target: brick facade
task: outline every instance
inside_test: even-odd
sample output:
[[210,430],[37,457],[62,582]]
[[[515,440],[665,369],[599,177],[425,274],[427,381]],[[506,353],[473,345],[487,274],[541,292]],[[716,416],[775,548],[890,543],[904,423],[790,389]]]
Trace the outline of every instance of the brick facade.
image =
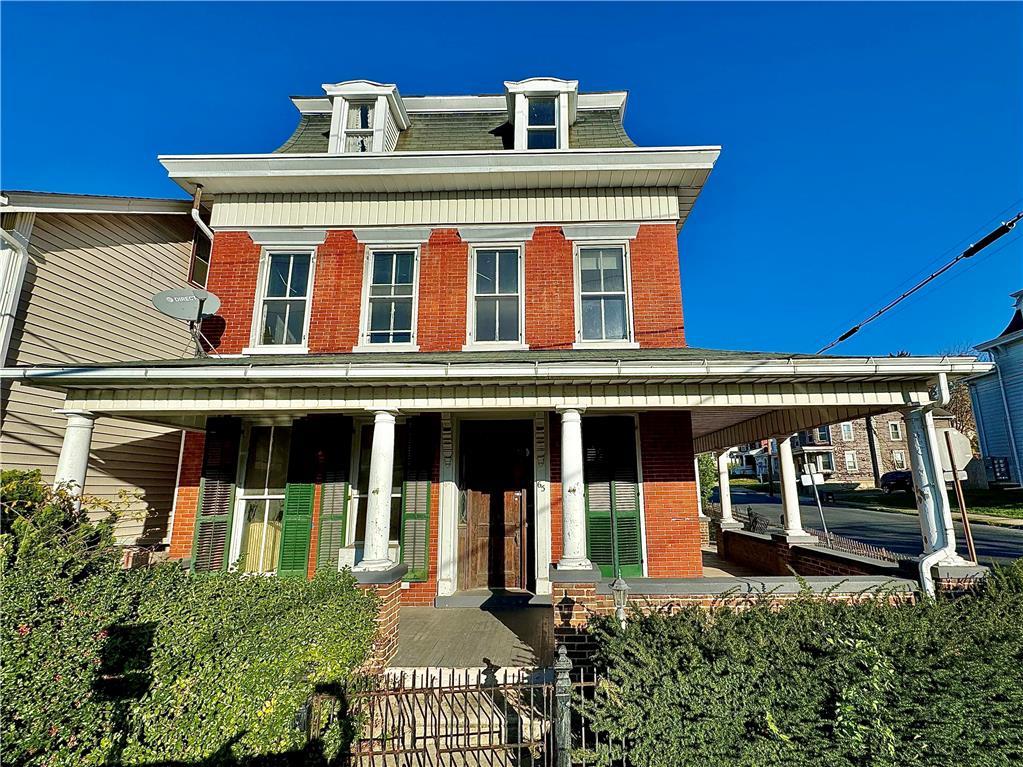
[[569,349],[575,341],[574,260],[572,243],[565,239],[560,227],[536,227],[532,238],[525,246],[525,341],[533,348],[558,349]]
[[643,503],[646,533],[648,575],[653,578],[668,577],[683,578],[702,577],[701,539],[690,413],[681,411],[641,413],[639,419]]
[[175,559],[189,558],[192,553],[195,519],[197,514],[205,444],[205,433],[188,431],[185,434],[177,485],[168,556]]
[[219,354],[237,354],[250,345],[250,335],[256,294],[261,250],[246,232],[220,232],[215,236],[208,276],[207,289],[221,299],[221,306],[216,316],[203,321],[203,332]]
[[456,229],[434,229],[427,243],[423,245],[420,260],[419,308],[417,340],[421,351],[459,351],[466,342],[467,297],[468,283],[468,245],[461,240]]
[[327,235],[324,242],[317,250],[315,276],[308,342],[310,353],[326,353],[351,350],[358,342],[364,267],[364,248],[356,239],[352,231],[331,231]]
[[642,225],[630,248],[635,340],[644,348],[668,348],[685,346],[677,236],[673,225]]

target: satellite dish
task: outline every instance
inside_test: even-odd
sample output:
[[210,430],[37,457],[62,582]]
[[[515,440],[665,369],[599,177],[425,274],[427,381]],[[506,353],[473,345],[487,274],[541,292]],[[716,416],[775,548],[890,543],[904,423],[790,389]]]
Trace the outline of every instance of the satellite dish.
[[206,317],[214,315],[220,307],[221,303],[217,296],[205,290],[190,288],[161,291],[152,297],[152,303],[157,310],[170,317],[192,323],[197,322]]

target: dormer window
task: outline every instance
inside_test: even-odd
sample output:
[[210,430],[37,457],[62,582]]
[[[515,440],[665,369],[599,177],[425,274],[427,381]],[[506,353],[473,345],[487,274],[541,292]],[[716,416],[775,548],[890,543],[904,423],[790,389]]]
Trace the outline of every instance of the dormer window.
[[569,126],[575,121],[578,98],[578,82],[553,78],[533,78],[517,82],[505,82],[509,119],[514,125],[514,146],[516,150],[544,150],[569,148],[568,135]]
[[557,97],[528,97],[527,149],[555,149],[559,147],[557,122],[558,102]]
[[375,103],[371,101],[352,101],[347,103],[347,116],[344,141],[345,153],[359,153],[373,151],[374,133],[374,119]]

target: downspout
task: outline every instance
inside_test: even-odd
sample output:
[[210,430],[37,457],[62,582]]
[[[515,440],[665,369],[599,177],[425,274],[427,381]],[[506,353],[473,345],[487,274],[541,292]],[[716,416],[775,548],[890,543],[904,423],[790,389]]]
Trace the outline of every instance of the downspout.
[[1008,402],[1006,389],[1001,369],[996,360],[995,365],[1005,415],[1006,425],[1008,432],[1008,439],[1012,453],[1015,470],[1015,481],[1020,484],[1023,484],[1023,473],[1021,473],[1020,461],[1017,446],[1012,419]]
[[192,219],[195,223],[197,227],[208,239],[211,245],[211,253],[214,236],[214,232],[202,220],[199,213],[201,197],[203,188],[201,184],[196,186],[196,190],[193,197],[192,207],[190,213]]
[[[932,499],[938,513],[934,515],[933,540],[925,540],[925,547],[930,548],[919,561],[920,583],[925,593],[932,598],[936,595],[932,567],[942,560],[959,560],[955,550],[954,533],[940,459],[940,449],[933,423],[932,409],[947,406],[951,397],[946,373],[939,373],[937,385],[937,397],[935,401],[910,414],[911,428],[922,430],[923,434],[917,434],[914,441],[922,448],[921,453],[929,453],[930,459],[921,461],[924,473],[930,468],[930,484],[937,489],[937,496]],[[924,438],[926,444],[920,444],[920,435]],[[920,425],[913,423],[918,417]]]

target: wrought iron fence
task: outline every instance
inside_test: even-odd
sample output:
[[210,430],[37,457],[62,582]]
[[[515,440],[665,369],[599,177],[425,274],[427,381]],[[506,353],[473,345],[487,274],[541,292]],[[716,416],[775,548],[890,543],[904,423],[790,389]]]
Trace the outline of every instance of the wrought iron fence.
[[882,547],[841,536],[830,532],[826,533],[812,528],[804,528],[807,533],[816,537],[820,546],[834,550],[894,563],[915,558],[909,555],[897,553]]

